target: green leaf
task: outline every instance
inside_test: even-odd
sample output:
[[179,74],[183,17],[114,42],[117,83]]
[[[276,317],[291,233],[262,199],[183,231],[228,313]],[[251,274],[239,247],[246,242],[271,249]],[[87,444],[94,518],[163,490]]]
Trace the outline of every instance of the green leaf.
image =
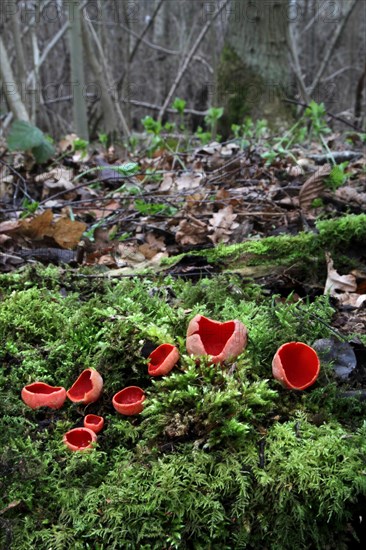
[[12,126],[11,130],[8,136],[8,147],[10,151],[22,150],[24,151],[32,149],[42,144],[45,140],[44,134],[40,129],[25,121],[15,121]]
[[130,162],[125,164],[117,166],[111,166],[110,168],[117,171],[120,174],[127,176],[133,175],[134,173],[138,172],[139,168],[138,164],[134,162]]
[[46,162],[55,154],[55,150],[53,146],[48,140],[44,139],[44,140],[41,144],[37,146],[32,148],[32,152],[34,156],[37,163],[41,164]]
[[176,97],[172,105],[172,107],[178,111],[178,113],[182,115],[184,112],[185,107],[186,105],[186,101],[183,99]]

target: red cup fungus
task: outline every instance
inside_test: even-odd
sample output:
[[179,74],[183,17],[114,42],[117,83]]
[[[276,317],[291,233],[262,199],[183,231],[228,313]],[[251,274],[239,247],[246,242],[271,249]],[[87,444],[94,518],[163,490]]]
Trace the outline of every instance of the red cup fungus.
[[66,399],[66,390],[62,387],[54,387],[43,382],[35,382],[28,385],[24,386],[21,392],[21,397],[25,404],[34,409],[45,406],[55,409],[61,408]]
[[93,443],[97,441],[97,437],[95,432],[87,427],[82,427],[72,429],[66,433],[63,437],[63,441],[66,446],[72,451],[80,451],[91,450]]
[[84,427],[90,429],[97,434],[101,431],[104,425],[104,418],[100,416],[92,414],[89,414],[84,417]]
[[179,359],[179,352],[177,348],[171,344],[166,344],[159,345],[149,356],[148,371],[149,375],[154,376],[160,376],[165,375],[170,372],[175,365]]
[[284,388],[288,389],[303,390],[312,385],[316,380],[319,374],[320,368],[320,363],[319,358],[316,352],[312,347],[300,342],[289,342],[284,344],[279,348],[274,356],[272,363],[272,368],[273,376],[281,383]]
[[244,324],[238,320],[231,320],[223,323],[215,321],[198,314],[190,321],[187,331],[186,346],[188,354],[196,356],[209,356],[211,362],[215,364],[234,359],[245,349],[247,342],[247,330]]
[[117,393],[113,396],[112,403],[115,409],[121,414],[130,416],[138,414],[144,409],[143,403],[145,399],[145,394],[143,390],[139,387],[135,386],[130,386],[123,389]]
[[103,380],[100,374],[96,370],[90,369],[85,369],[80,375],[76,381],[67,392],[67,397],[73,402],[77,403],[88,404],[97,401],[101,394],[103,387]]

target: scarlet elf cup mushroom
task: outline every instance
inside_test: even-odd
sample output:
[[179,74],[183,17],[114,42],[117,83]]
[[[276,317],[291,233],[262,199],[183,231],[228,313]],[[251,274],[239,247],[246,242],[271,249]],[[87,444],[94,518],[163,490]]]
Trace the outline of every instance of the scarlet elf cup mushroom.
[[90,369],[85,369],[80,375],[73,385],[67,392],[67,396],[72,402],[86,404],[94,402],[100,397],[103,387],[103,380],[100,374],[96,370]]
[[177,348],[171,344],[166,344],[159,345],[149,356],[148,371],[149,375],[154,376],[160,376],[165,375],[170,372],[175,365],[179,359],[179,352]]
[[83,427],[70,429],[63,437],[63,441],[66,446],[72,451],[82,451],[91,450],[93,443],[97,441],[97,437],[94,431],[90,429]]
[[129,416],[138,414],[142,411],[144,407],[143,403],[145,399],[145,394],[143,390],[139,387],[135,386],[130,386],[125,388],[118,392],[113,396],[112,403],[115,409],[121,414]]
[[224,361],[235,359],[245,348],[247,343],[247,330],[244,324],[238,320],[232,320],[225,322],[220,322],[210,319],[198,314],[190,322],[187,330],[186,347],[189,354],[196,356],[208,356],[211,363],[220,363]]
[[66,390],[62,387],[55,387],[42,382],[34,382],[34,383],[24,386],[21,392],[21,397],[24,403],[33,409],[36,409],[45,406],[55,409],[61,408],[66,399]]
[[312,385],[316,380],[319,374],[320,368],[320,363],[319,358],[315,350],[311,347],[301,342],[289,342],[282,345],[277,351],[273,358],[272,365],[273,376],[279,381],[284,388],[288,389],[303,390]]
[[92,430],[93,432],[98,433],[101,431],[104,425],[104,418],[98,415],[93,414],[89,414],[84,417],[84,427]]

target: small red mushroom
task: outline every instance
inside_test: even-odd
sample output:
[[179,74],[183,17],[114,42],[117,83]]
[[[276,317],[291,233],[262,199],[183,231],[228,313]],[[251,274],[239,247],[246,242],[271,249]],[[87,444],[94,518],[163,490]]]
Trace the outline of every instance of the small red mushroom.
[[170,372],[175,365],[179,359],[179,351],[174,345],[166,343],[159,346],[149,355],[148,371],[149,375],[154,376],[160,376],[165,375]]
[[86,404],[94,402],[100,397],[103,387],[103,380],[100,374],[95,370],[89,368],[83,371],[72,386],[67,392],[67,396],[72,402]]
[[95,442],[97,441],[97,437],[94,431],[90,429],[82,427],[72,429],[66,433],[63,437],[63,441],[66,446],[72,451],[83,451],[90,450]]
[[247,330],[244,324],[238,320],[231,320],[223,323],[215,321],[198,314],[190,322],[187,330],[186,347],[189,354],[196,356],[209,356],[211,363],[220,363],[224,361],[235,359],[245,348],[247,343]]
[[112,403],[115,409],[121,414],[130,416],[138,414],[144,409],[143,403],[145,399],[145,394],[143,390],[139,387],[135,386],[130,386],[123,389],[117,393],[113,396]]
[[301,342],[289,342],[282,345],[277,351],[273,358],[272,365],[273,376],[279,381],[284,388],[288,389],[303,390],[312,385],[316,380],[319,374],[320,368],[320,363],[319,358],[315,350],[311,347]]
[[102,429],[104,425],[104,418],[100,416],[92,414],[89,414],[84,417],[84,427],[90,429],[96,433],[99,433]]
[[42,382],[34,382],[34,383],[24,386],[21,392],[21,397],[25,404],[34,409],[45,406],[55,409],[61,408],[66,399],[66,390],[62,387],[55,387]]

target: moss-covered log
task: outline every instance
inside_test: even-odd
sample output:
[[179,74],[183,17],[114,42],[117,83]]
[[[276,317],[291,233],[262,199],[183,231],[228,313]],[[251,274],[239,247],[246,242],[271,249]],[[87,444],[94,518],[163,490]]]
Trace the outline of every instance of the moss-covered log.
[[[263,293],[261,287],[234,275],[222,274],[196,283],[153,275],[131,280],[81,278],[71,269],[33,267],[16,273],[1,276],[2,298],[0,313],[1,398],[0,402],[1,546],[18,550],[45,549],[201,549],[244,548],[303,549],[312,548],[347,549],[356,535],[365,543],[359,518],[364,512],[366,497],[366,401],[340,397],[347,385],[339,386],[330,364],[323,364],[316,384],[302,393],[285,390],[272,378],[271,361],[276,349],[285,341],[298,340],[311,345],[316,339],[330,335],[334,309],[324,295],[309,302],[277,301]],[[318,233],[253,241],[207,253],[213,261],[226,250],[225,262],[242,261],[254,265],[268,261],[287,265],[320,255],[325,246],[340,258],[352,244],[365,241],[364,217],[351,218],[318,224]],[[198,365],[185,352],[185,334],[189,321],[197,312],[221,321],[239,318],[249,329],[249,344],[235,362],[222,366]],[[69,388],[84,368],[96,368],[104,378],[104,391],[101,400],[84,408],[69,401],[58,411],[28,409],[19,397],[22,386],[36,379]],[[63,433],[80,424],[87,413],[102,415],[106,422],[95,449],[89,453],[70,453],[62,443]],[[153,379],[147,374],[146,350],[165,342],[175,343],[181,352],[180,363],[166,377]],[[112,395],[127,385],[141,386],[147,395],[144,411],[137,417],[120,417],[112,407]]]

